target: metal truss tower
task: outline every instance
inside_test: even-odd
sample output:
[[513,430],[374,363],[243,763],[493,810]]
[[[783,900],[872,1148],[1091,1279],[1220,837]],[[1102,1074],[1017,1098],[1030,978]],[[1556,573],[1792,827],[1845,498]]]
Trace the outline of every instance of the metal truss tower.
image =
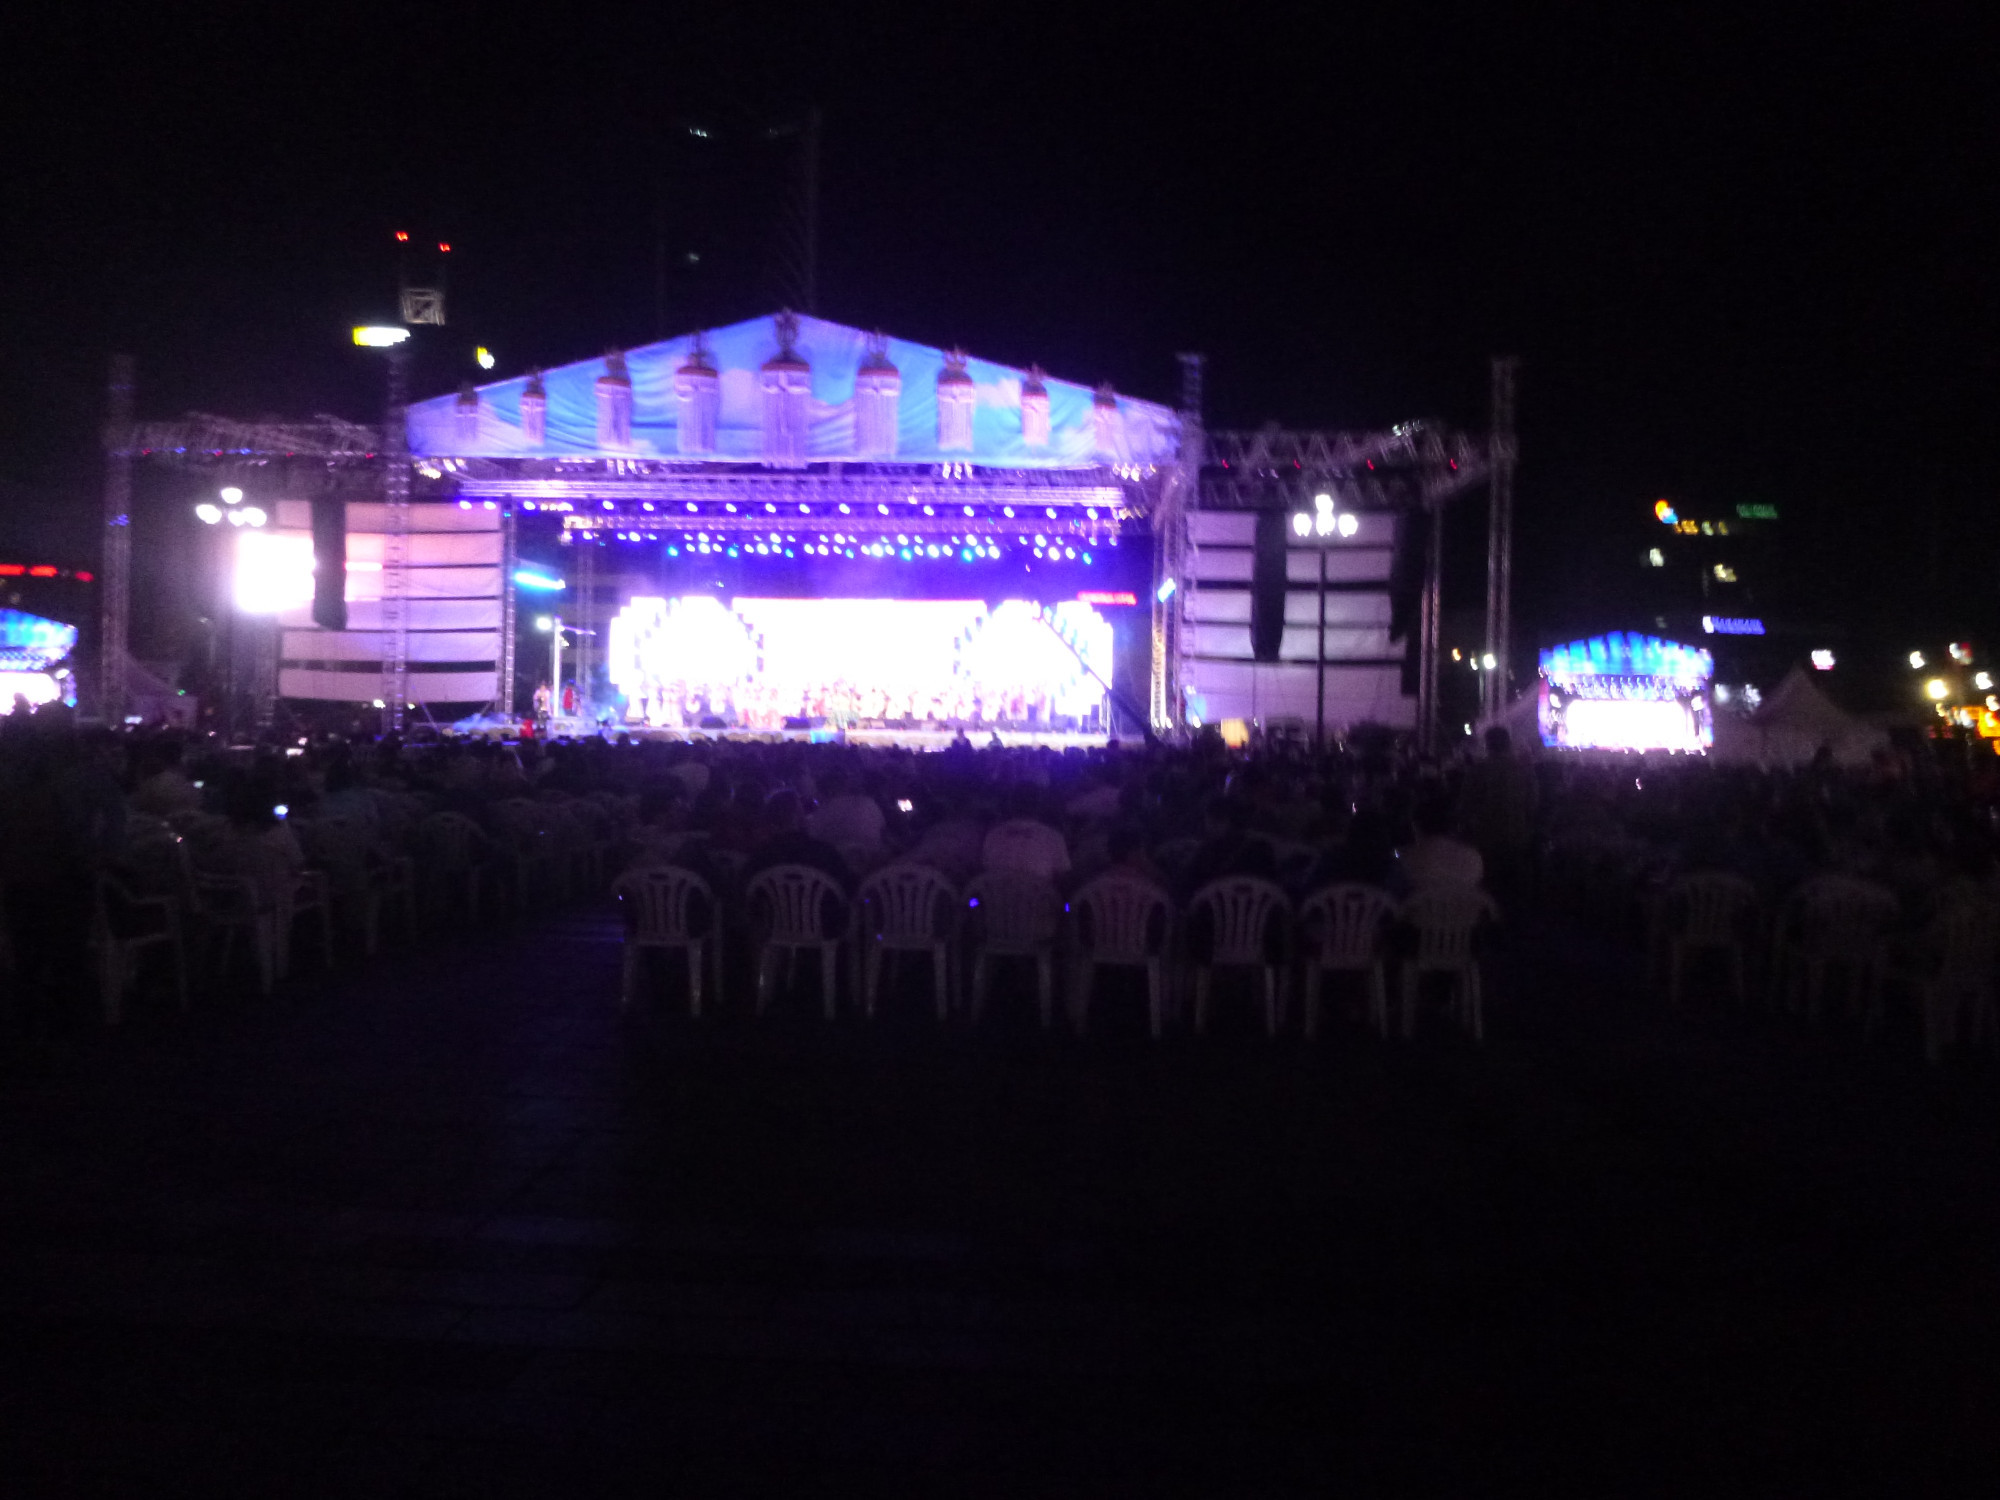
[[104,523],[100,616],[98,707],[103,722],[116,726],[123,722],[127,701],[131,550],[130,526],[134,364],[131,355],[113,355],[110,367],[107,420],[102,443],[105,464]]
[[[388,398],[381,449],[386,517],[382,579],[382,621],[386,636],[383,677],[386,731],[400,733],[404,727],[408,695],[409,622],[407,609],[409,512],[411,479],[407,442],[407,353],[401,343],[388,349]],[[511,580],[503,580],[506,589],[511,589]]]
[[1518,358],[1497,357],[1493,360],[1489,446],[1489,512],[1485,651],[1491,662],[1482,677],[1482,717],[1490,723],[1502,713],[1508,701],[1511,625],[1511,582],[1514,466],[1516,461],[1515,406]]

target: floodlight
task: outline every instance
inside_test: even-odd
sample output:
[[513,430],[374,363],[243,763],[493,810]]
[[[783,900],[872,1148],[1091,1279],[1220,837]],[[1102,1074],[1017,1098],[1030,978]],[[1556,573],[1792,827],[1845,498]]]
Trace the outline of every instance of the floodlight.
[[1990,691],[1993,686],[1993,681],[1990,673],[1982,671],[1975,674],[1974,679],[1975,686],[1982,691]]
[[1339,515],[1337,524],[1339,533],[1343,538],[1352,538],[1358,531],[1358,518],[1353,512],[1346,512]]
[[376,348],[392,347],[409,339],[410,331],[407,327],[395,326],[366,326],[353,329],[353,341],[358,346]]
[[1156,599],[1163,603],[1172,597],[1176,590],[1176,583],[1174,579],[1168,578],[1161,584],[1156,592]]
[[553,619],[549,616],[541,616],[536,619],[536,626],[537,630],[546,632],[553,629]]
[[1488,652],[1483,654],[1482,659],[1482,664],[1485,669],[1490,671],[1496,669],[1497,663],[1495,653]]
[[228,505],[236,505],[244,499],[244,493],[240,487],[229,486],[221,489],[219,493],[222,501]]
[[1925,664],[1925,657],[1921,651],[1912,651],[1908,657],[1910,667],[1914,670],[1921,670]]
[[240,513],[244,524],[254,528],[264,526],[268,519],[267,513],[260,508],[252,506],[244,508]]
[[560,578],[555,578],[526,569],[516,570],[513,576],[515,583],[519,586],[540,591],[563,591],[566,587],[566,581]]
[[1310,533],[1312,526],[1312,517],[1303,512],[1293,515],[1293,529],[1298,536],[1305,537]]
[[206,524],[214,525],[220,523],[224,513],[220,507],[211,503],[203,503],[194,506],[194,512],[199,519]]
[[1947,694],[1947,687],[1943,679],[1933,678],[1926,683],[1925,690],[1927,695],[1934,700],[1943,700]]
[[1331,511],[1323,509],[1317,513],[1314,522],[1314,531],[1321,536],[1326,536],[1332,534],[1335,528],[1335,517]]
[[1836,661],[1835,654],[1831,649],[1821,648],[1811,651],[1810,656],[1811,663],[1814,669],[1824,671],[1833,669]]
[[1328,511],[1333,508],[1334,500],[1330,493],[1315,494],[1314,501],[1315,507],[1321,511]]
[[496,366],[496,360],[493,354],[483,346],[476,348],[475,359],[480,368],[490,371]]

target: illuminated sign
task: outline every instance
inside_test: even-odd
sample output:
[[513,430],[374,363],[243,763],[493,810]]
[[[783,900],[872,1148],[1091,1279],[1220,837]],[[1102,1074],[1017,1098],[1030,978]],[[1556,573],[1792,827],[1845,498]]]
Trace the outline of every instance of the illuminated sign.
[[1671,526],[1677,524],[1678,518],[1675,508],[1668,500],[1661,498],[1655,502],[1653,509],[1656,518],[1663,523]]
[[1762,619],[1750,617],[1702,616],[1703,630],[1708,633],[1731,635],[1761,636],[1767,633]]
[[1078,602],[1095,605],[1134,606],[1138,602],[1135,594],[1130,592],[1102,591],[1081,591],[1075,596]]
[[1739,503],[1736,507],[1736,515],[1742,519],[1775,521],[1779,519],[1777,508],[1773,504]]

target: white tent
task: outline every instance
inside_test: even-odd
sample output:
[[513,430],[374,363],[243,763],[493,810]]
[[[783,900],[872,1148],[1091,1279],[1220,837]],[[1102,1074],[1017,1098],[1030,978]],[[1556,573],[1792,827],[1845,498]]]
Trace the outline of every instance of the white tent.
[[1810,761],[1823,746],[1829,748],[1836,765],[1865,766],[1873,752],[1888,745],[1887,731],[1843,710],[1816,684],[1808,670],[1795,666],[1751,716],[1716,715],[1714,754],[1726,762],[1788,767]]

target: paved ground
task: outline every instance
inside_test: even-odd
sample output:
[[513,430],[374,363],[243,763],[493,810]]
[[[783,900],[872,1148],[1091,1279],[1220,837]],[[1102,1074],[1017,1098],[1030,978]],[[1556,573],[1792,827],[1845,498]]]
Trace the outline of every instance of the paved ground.
[[1338,1027],[1317,1049],[1236,1034],[1149,1048],[1128,1005],[1089,1042],[1045,1041],[1016,1015],[975,1036],[934,1030],[913,1001],[872,1028],[820,1025],[803,1001],[763,1022],[617,1013],[615,929],[595,915],[481,936],[180,1019],[144,1014],[117,1036],[82,1031],[0,1068],[0,1490],[19,1495],[149,1492],[475,1496],[650,1493],[1256,1494],[1383,1493],[1991,1493],[2000,1403],[2000,1080],[1976,1065],[1938,1079],[1894,1055],[1711,1007],[1665,1018],[1617,956],[1550,940],[1499,999],[1485,1053],[1444,1040],[1388,1049]]

